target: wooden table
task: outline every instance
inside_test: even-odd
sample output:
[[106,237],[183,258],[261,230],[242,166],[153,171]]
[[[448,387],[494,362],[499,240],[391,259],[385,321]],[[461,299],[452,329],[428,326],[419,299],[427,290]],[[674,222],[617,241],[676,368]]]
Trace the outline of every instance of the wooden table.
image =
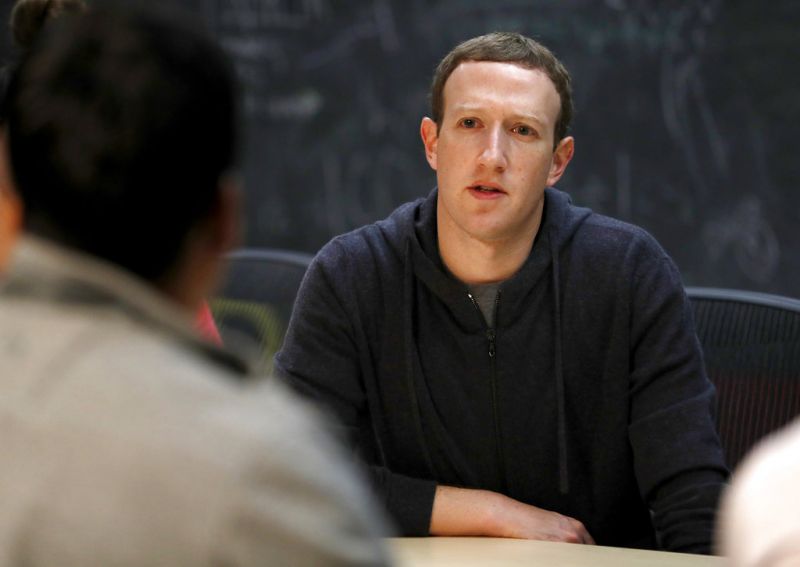
[[389,544],[394,553],[399,567],[461,567],[502,565],[506,566],[549,567],[720,567],[724,564],[724,558],[685,554],[596,546],[524,540],[490,538],[452,537],[431,537],[427,538],[389,538]]

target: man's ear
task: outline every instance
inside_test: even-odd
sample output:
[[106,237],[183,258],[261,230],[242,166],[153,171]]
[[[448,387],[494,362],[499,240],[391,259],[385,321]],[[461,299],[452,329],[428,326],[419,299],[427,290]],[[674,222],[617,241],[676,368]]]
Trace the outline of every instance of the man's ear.
[[22,205],[20,200],[12,191],[9,187],[0,187],[0,274],[4,270],[15,244],[22,225]]
[[569,135],[560,141],[554,152],[547,181],[547,186],[553,186],[561,178],[565,171],[574,154],[574,138]]
[[435,170],[437,169],[437,153],[438,131],[438,125],[431,119],[425,116],[422,120],[420,128],[420,133],[425,149],[426,158],[431,168]]
[[240,245],[241,241],[241,192],[238,179],[230,175],[224,175],[219,182],[219,190],[212,223],[211,234],[214,244],[218,249],[221,255]]
[[214,290],[223,270],[224,255],[240,243],[240,196],[237,181],[232,177],[225,176],[220,179],[216,197],[210,212],[197,222],[186,236],[183,256],[174,270],[157,284],[160,289],[175,300],[193,310],[197,310],[201,304]]
[[23,207],[13,185],[8,156],[7,139],[4,131],[0,131],[0,272],[2,272],[10,255],[22,226],[23,218]]

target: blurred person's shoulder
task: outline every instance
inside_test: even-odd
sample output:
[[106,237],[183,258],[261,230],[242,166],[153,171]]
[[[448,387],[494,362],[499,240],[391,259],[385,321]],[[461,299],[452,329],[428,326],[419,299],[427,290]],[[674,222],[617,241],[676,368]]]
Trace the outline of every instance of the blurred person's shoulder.
[[797,481],[800,476],[800,420],[795,420],[792,424],[761,442],[747,457],[733,475],[731,485],[725,496],[720,514],[720,551],[730,558],[731,565],[780,565],[796,563],[782,563],[792,558],[796,562],[800,562],[800,518],[797,512],[800,505],[800,485]]
[[[67,548],[78,554],[91,547],[111,564],[121,548],[131,550],[131,564],[145,564],[166,553],[205,562],[209,553],[231,564],[261,564],[267,556],[276,564],[379,563],[386,558],[378,538],[385,523],[317,413],[271,378],[253,384],[229,356],[193,335],[190,316],[181,321],[182,313],[141,288],[107,296],[82,281],[70,284],[74,271],[61,270],[57,285],[43,267],[24,278],[13,275],[0,292],[0,367],[3,377],[3,417],[9,426],[0,435],[13,465],[0,472],[0,485],[15,488],[12,495],[0,486],[0,495],[15,510],[47,510],[48,520],[36,521],[40,554],[47,554],[53,538],[68,538]],[[71,517],[78,508],[82,514],[66,528],[57,518]],[[114,272],[99,272],[107,282],[115,277]],[[78,280],[92,278],[85,272]]]

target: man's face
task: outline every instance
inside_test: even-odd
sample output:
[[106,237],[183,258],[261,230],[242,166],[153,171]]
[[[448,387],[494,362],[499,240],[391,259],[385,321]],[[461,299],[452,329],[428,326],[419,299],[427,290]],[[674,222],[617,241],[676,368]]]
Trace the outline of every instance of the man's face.
[[573,153],[573,140],[569,137],[561,140],[554,151],[554,132],[560,109],[560,98],[552,82],[543,71],[524,68],[511,63],[467,61],[458,65],[444,85],[444,110],[440,126],[427,118],[423,119],[421,131],[429,163],[438,175],[439,238],[455,238],[463,242],[474,240],[486,243],[497,243],[522,238],[533,239],[540,224],[545,187],[552,185],[561,177]]

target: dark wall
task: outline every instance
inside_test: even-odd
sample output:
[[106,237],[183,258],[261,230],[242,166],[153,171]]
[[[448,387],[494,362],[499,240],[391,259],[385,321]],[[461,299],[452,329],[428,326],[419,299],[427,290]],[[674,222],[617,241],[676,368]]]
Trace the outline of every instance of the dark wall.
[[435,63],[458,41],[492,30],[517,30],[543,41],[563,60],[573,75],[577,112],[574,126],[577,154],[560,185],[579,204],[639,224],[654,234],[678,263],[687,284],[751,289],[800,296],[800,252],[794,244],[800,222],[800,161],[794,157],[800,126],[800,5],[796,1],[634,0],[181,0],[205,20],[235,60],[245,87],[246,141],[243,166],[246,194],[246,245],[315,251],[333,235],[386,216],[399,203],[427,194],[436,181],[425,161],[418,133],[420,119],[427,111],[427,89]]

